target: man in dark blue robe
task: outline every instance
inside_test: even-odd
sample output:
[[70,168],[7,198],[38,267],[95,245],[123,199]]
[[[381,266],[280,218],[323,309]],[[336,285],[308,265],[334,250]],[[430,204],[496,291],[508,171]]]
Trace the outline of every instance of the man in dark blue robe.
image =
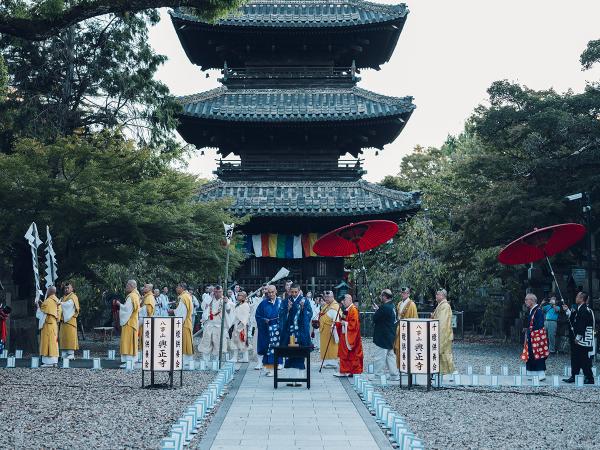
[[[300,286],[297,284],[292,284],[290,291],[291,296],[287,298],[287,302],[282,302],[279,314],[279,321],[281,328],[281,345],[290,345],[290,337],[294,336],[295,343],[300,346],[307,347],[311,347],[312,343],[310,335],[310,330],[312,315],[312,309],[309,301],[304,298],[300,292]],[[300,378],[300,371],[305,369],[305,363],[303,358],[286,358],[284,367],[288,370],[289,378]],[[288,385],[296,386],[300,386],[300,383],[288,383]]]
[[262,356],[263,367],[267,370],[266,376],[273,376],[274,364],[280,364],[281,360],[275,362],[274,357],[274,348],[280,344],[281,330],[279,319],[279,312],[283,303],[281,298],[277,297],[277,291],[274,285],[267,286],[267,297],[261,301],[256,310],[255,316],[258,332],[257,353]]

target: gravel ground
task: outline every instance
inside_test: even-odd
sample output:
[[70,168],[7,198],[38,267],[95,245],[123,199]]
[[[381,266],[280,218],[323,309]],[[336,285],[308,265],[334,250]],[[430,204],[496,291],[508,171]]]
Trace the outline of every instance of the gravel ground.
[[[394,384],[384,388],[379,388],[392,408],[405,417],[411,430],[423,439],[427,448],[440,449],[587,449],[600,448],[600,420],[597,413],[600,402],[600,389],[587,387],[582,389],[569,387],[555,388],[541,387],[503,388],[449,388],[427,392],[424,388],[402,389]],[[477,342],[460,341],[453,346],[456,366],[460,373],[465,373],[468,365],[472,365],[475,373],[483,373],[486,365],[492,366],[492,373],[499,373],[501,365],[508,365],[510,373],[516,373],[520,365],[518,346],[494,341]],[[562,375],[564,365],[569,363],[568,355],[552,355],[548,362],[548,374]],[[373,342],[365,341],[365,363]]]
[[141,389],[141,371],[127,372],[120,370],[56,369],[17,369],[0,370],[0,433],[3,437],[0,448],[75,448],[111,449],[126,448],[158,448],[161,439],[166,436],[172,424],[215,377],[215,372],[184,372],[184,386],[173,390],[163,389]]
[[517,391],[509,388],[485,389],[468,388],[426,391],[422,388],[408,390],[393,386],[385,389],[384,396],[392,408],[405,417],[411,430],[424,440],[426,448],[437,449],[587,449],[600,448],[600,425],[597,413],[600,402],[600,389],[580,389],[522,388]]

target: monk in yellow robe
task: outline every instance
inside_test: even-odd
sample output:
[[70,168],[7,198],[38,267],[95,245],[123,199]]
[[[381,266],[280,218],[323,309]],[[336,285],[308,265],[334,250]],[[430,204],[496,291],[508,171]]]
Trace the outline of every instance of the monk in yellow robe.
[[183,317],[183,340],[182,344],[183,362],[184,369],[190,370],[194,370],[194,362],[193,357],[194,351],[193,347],[192,326],[193,304],[191,295],[187,290],[187,285],[184,283],[179,283],[176,288],[176,291],[178,295],[178,304],[175,310],[171,310],[170,313],[176,317]]
[[411,291],[409,287],[401,287],[401,295],[402,301],[397,304],[396,309],[397,324],[396,333],[394,344],[394,349],[396,356],[396,364],[399,369],[400,367],[400,326],[399,321],[402,319],[409,319],[418,318],[418,313],[416,305],[410,298]]
[[126,285],[126,289],[127,297],[125,303],[119,305],[119,316],[121,328],[120,351],[122,364],[120,368],[125,368],[127,360],[133,362],[137,359],[138,347],[138,333],[140,301],[140,295],[137,289],[137,282],[134,280],[129,280]]
[[156,302],[153,290],[153,284],[146,283],[142,290],[143,299],[140,307],[139,318],[139,334],[139,340],[138,344],[140,349],[142,347],[143,335],[143,328],[144,318],[149,317],[154,317]]
[[338,303],[335,299],[332,291],[325,291],[323,298],[324,304],[319,314],[320,355],[324,368],[337,368],[337,362],[339,337],[335,325],[340,319],[340,307]]
[[431,316],[431,318],[439,321],[439,345],[440,367],[440,373],[445,374],[451,374],[456,370],[453,362],[452,345],[453,338],[452,319],[452,310],[447,298],[447,293],[445,289],[441,289],[436,292],[436,298],[437,306]]
[[78,298],[74,291],[74,286],[72,282],[65,284],[64,295],[61,300],[61,305],[62,311],[60,323],[59,342],[62,359],[75,359],[75,351],[79,349],[78,343],[77,326],[77,319],[80,311],[80,307]]
[[58,340],[58,322],[60,315],[60,302],[56,295],[56,287],[50,286],[47,290],[46,299],[42,302],[37,302],[36,318],[38,319],[38,327],[40,330],[40,341],[39,352],[42,359],[42,367],[54,367],[58,362],[59,353]]

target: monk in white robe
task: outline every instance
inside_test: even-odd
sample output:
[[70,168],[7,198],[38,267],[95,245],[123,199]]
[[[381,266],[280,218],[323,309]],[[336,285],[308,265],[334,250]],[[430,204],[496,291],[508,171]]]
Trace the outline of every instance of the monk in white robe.
[[36,318],[38,319],[38,327],[40,330],[40,355],[42,358],[42,367],[54,367],[58,362],[59,353],[58,338],[58,321],[61,313],[59,301],[56,295],[56,287],[50,286],[47,291],[46,298],[43,302],[37,302]]
[[125,368],[127,361],[135,362],[137,358],[138,348],[138,331],[139,323],[140,295],[137,289],[137,282],[134,280],[128,280],[125,290],[128,295],[124,304],[118,304],[119,308],[119,319],[121,327],[120,350],[122,364],[120,368]]
[[[227,312],[231,310],[231,305],[228,299],[223,297],[223,290],[221,286],[215,286],[210,300],[203,311],[203,335],[199,346],[199,350],[202,354],[202,358],[207,362],[212,354],[216,359],[218,357],[220,342],[221,323],[223,311]],[[224,335],[223,352],[227,351],[226,341]]]
[[74,291],[73,282],[68,282],[64,289],[64,295],[61,300],[61,309],[62,311],[60,323],[59,344],[61,351],[61,355],[63,359],[75,359],[75,351],[79,349],[78,343],[77,326],[77,319],[80,311],[80,307],[78,298]]
[[[233,321],[233,330],[231,342],[232,346],[232,356],[229,362],[240,362],[245,363],[249,362],[248,355],[249,350],[248,337],[250,314],[250,306],[247,301],[247,293],[244,291],[240,291],[237,295],[237,303],[232,313],[234,318]],[[241,360],[238,360],[238,353],[241,353]]]

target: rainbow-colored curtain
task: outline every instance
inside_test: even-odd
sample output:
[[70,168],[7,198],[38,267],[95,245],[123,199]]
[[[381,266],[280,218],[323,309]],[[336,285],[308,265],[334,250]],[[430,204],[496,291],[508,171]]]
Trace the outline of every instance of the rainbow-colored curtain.
[[294,235],[270,233],[262,233],[264,234],[245,235],[245,244],[242,246],[247,253],[253,254],[257,257],[264,257],[287,258],[287,259],[317,256],[313,249],[313,245],[319,237],[317,233],[311,233],[299,235]]

